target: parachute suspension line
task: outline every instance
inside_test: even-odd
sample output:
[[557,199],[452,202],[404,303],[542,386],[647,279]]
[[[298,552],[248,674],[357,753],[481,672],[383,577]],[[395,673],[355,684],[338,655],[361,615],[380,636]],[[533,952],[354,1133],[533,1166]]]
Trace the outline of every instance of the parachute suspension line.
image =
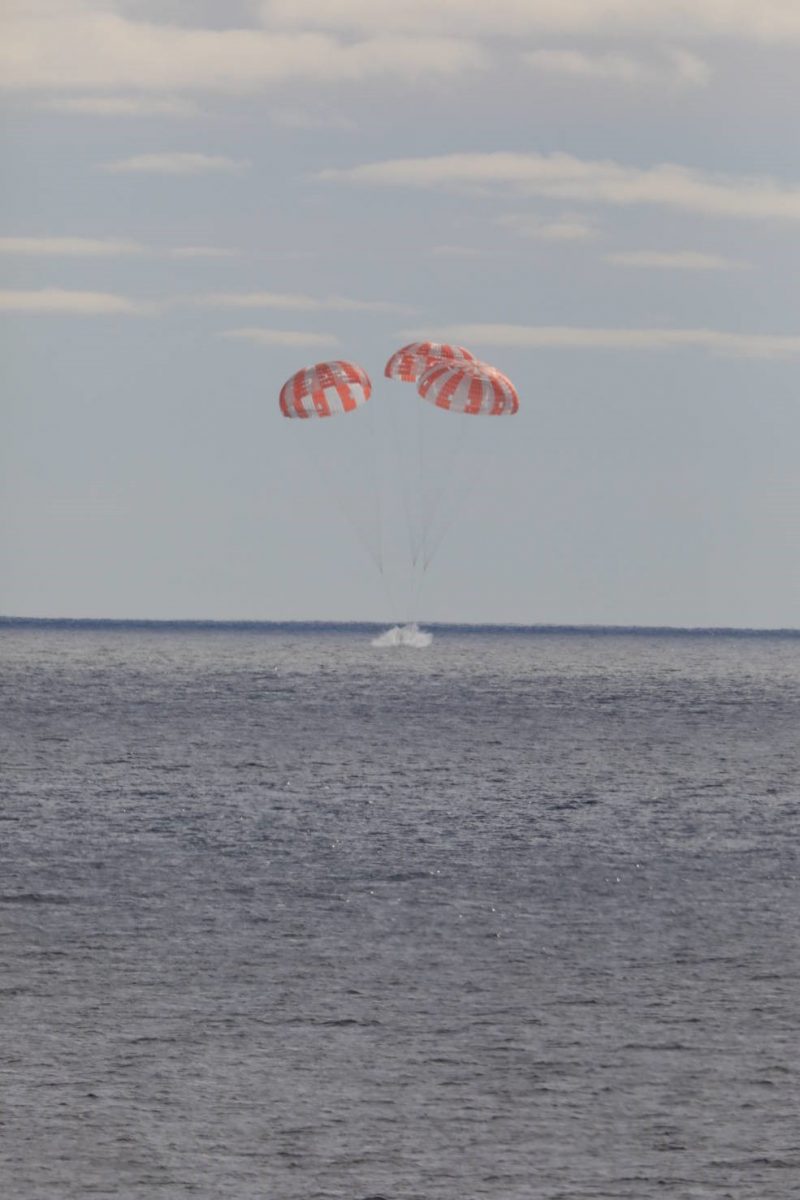
[[417,397],[414,406],[414,434],[410,453],[411,473],[414,483],[415,511],[414,544],[411,610],[413,622],[417,622],[420,612],[429,556],[428,545],[442,495],[447,490],[450,460],[455,456],[452,443],[447,440],[444,462],[441,469],[436,469],[437,458],[435,450],[434,437],[437,426],[437,416]]
[[405,617],[402,599],[398,599],[396,582],[392,576],[384,546],[384,539],[386,532],[386,507],[383,494],[383,484],[386,477],[385,448],[382,444],[376,426],[376,418],[374,410],[370,407],[367,427],[370,441],[370,470],[375,500],[379,562],[378,566],[382,589],[387,602],[391,623],[395,625],[403,624]]
[[358,542],[380,574],[383,575],[383,565],[380,538],[371,537],[364,527],[355,517],[351,507],[343,497],[340,484],[336,482],[324,447],[317,445],[315,438],[317,428],[302,431],[305,435],[304,440],[314,461],[319,476],[323,481],[330,500],[354,533]]
[[423,561],[421,558],[415,569],[412,582],[413,586],[411,605],[411,619],[413,623],[417,623],[419,619],[422,596],[422,588],[424,580],[424,570]]
[[399,479],[399,490],[403,508],[404,524],[404,535],[407,540],[412,569],[415,567],[420,553],[416,528],[417,524],[417,496],[413,494],[414,488],[414,480],[410,478],[406,466],[405,444],[408,440],[407,420],[403,420],[407,412],[407,408],[403,411],[395,405],[400,400],[405,401],[405,396],[399,397],[392,396],[388,405],[391,425],[390,438],[393,454],[394,469]]
[[[463,430],[467,428],[463,423],[466,418],[471,423],[474,418],[496,417],[515,414],[519,408],[519,397],[511,380],[491,365],[478,361],[455,363],[435,360],[417,379],[417,390],[421,396],[436,407],[461,416]],[[426,552],[425,569],[429,566],[444,533],[453,519],[452,502],[449,511],[444,507],[442,513],[442,527],[437,537],[429,542]],[[473,469],[466,480],[472,494],[479,488]],[[488,455],[484,452],[482,456],[485,472]]]
[[440,510],[441,521],[438,530],[432,530],[432,538],[429,544],[423,569],[426,572],[438,551],[446,535],[457,519],[461,504],[467,489],[475,493],[481,492],[491,464],[491,458],[484,446],[482,455],[474,441],[465,443],[465,427],[467,421],[473,421],[472,417],[465,417],[459,447],[463,452],[461,459],[464,468],[460,479],[455,477],[446,502]]
[[425,524],[426,508],[426,497],[424,493],[426,474],[426,464],[424,430],[422,406],[417,401],[415,408],[416,445],[417,455],[416,503],[417,519],[417,544],[414,562],[415,567],[419,557],[424,555]]
[[391,529],[390,560],[387,564],[387,586],[391,588],[393,618],[399,626],[416,620],[416,580],[421,571],[420,497],[419,483],[415,478],[415,422],[419,411],[415,396],[390,389],[385,402],[377,411],[379,415],[378,428],[382,426],[385,460],[382,478],[391,499],[386,519],[387,531]]
[[381,581],[387,603],[390,623],[401,626],[407,619],[407,608],[401,586],[403,571],[398,571],[396,536],[391,524],[398,517],[389,501],[398,495],[397,482],[399,478],[400,486],[399,493],[407,513],[407,493],[408,481],[402,469],[402,456],[398,449],[397,416],[390,402],[372,411],[372,431],[375,446],[374,469],[376,504],[380,506],[381,531],[385,542]]
[[[405,514],[411,563],[406,575],[409,586],[409,605],[412,618],[416,619],[426,570],[430,556],[429,547],[431,523],[435,519],[440,502],[440,494],[446,483],[439,470],[434,474],[432,485],[428,481],[428,473],[438,460],[438,455],[431,455],[431,447],[426,445],[425,418],[422,411],[425,407],[416,398],[411,403],[416,412],[408,413],[408,404],[398,403],[397,413],[402,419],[402,437],[407,469],[401,476],[399,493]],[[403,391],[414,385],[419,393],[419,378],[435,363],[444,363],[448,368],[476,362],[474,355],[463,347],[421,340],[404,346],[391,355],[384,369],[384,376],[403,385]]]
[[[437,532],[437,524],[447,520],[448,510],[463,489],[463,480],[459,480],[459,472],[463,464],[467,429],[467,418],[460,418],[457,434],[445,444],[448,446],[441,470],[436,474],[437,484],[429,489],[426,499],[426,517],[422,547],[422,575],[426,573],[432,559],[442,540],[443,532]],[[452,516],[445,528],[452,524]]]
[[367,421],[366,425],[369,443],[368,458],[369,462],[368,467],[371,477],[371,490],[375,500],[377,563],[380,575],[384,578],[384,544],[383,511],[381,481],[378,469],[378,439],[376,433],[374,411],[370,405],[367,410]]
[[[317,477],[324,481],[330,499],[351,527],[379,573],[383,575],[383,559],[380,506],[375,502],[377,489],[373,486],[373,495],[367,498],[347,493],[360,481],[375,481],[374,453],[367,455],[371,463],[364,464],[363,435],[372,431],[371,420],[362,428],[361,445],[357,432],[359,426],[350,423],[365,419],[350,415],[364,406],[370,398],[372,385],[367,372],[357,364],[342,360],[331,360],[302,368],[289,378],[280,389],[279,408],[284,418],[312,419],[300,438],[315,462]],[[346,433],[343,443],[337,440],[343,419]],[[347,463],[347,455],[356,452],[356,463]],[[355,442],[350,441],[351,434],[355,434]],[[336,418],[330,427],[330,418]]]
[[426,519],[428,506],[428,499],[426,493],[426,465],[425,428],[423,407],[415,396],[414,412],[416,462],[414,551],[412,559],[412,584],[411,619],[416,624],[420,613],[422,587],[425,568],[425,544],[428,532]]
[[399,607],[396,597],[390,574],[382,569],[380,573],[380,580],[384,595],[387,602],[391,624],[400,624],[401,622],[398,618]]

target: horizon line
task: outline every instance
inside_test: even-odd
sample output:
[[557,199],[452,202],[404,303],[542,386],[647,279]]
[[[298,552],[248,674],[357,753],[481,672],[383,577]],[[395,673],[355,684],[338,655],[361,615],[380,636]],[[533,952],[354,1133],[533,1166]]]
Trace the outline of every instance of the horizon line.
[[[288,627],[299,630],[372,630],[398,626],[403,623],[386,620],[341,620],[318,618],[296,619],[236,618],[55,617],[0,615],[0,627],[21,626],[136,628],[235,629],[268,630]],[[454,622],[422,620],[414,623],[439,631],[597,634],[708,635],[800,636],[800,627],[772,627],[693,625],[656,625],[581,623]]]

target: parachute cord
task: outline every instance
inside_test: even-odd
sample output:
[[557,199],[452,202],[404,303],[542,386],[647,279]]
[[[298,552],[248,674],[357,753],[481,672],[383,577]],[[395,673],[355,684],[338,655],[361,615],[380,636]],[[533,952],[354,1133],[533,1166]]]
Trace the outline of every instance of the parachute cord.
[[386,506],[384,502],[383,487],[386,477],[386,447],[379,435],[375,410],[370,409],[369,432],[371,443],[371,451],[370,460],[378,528],[379,568],[382,589],[388,606],[389,620],[395,624],[400,624],[396,587],[389,570],[384,544],[386,535]]
[[384,576],[384,521],[381,480],[382,473],[378,472],[378,439],[376,434],[374,412],[369,405],[367,426],[370,445],[369,459],[370,471],[372,478],[372,491],[375,498],[375,505],[377,528],[377,547],[378,569],[382,577]]
[[411,606],[411,619],[414,624],[418,622],[420,614],[422,585],[424,581],[424,564],[421,559],[419,569],[415,569],[413,581],[413,592]]
[[[389,620],[398,626],[408,619],[403,565],[396,561],[399,548],[395,543],[391,523],[398,514],[388,502],[389,498],[399,496],[402,502],[406,531],[410,530],[408,499],[409,480],[407,471],[403,469],[403,458],[400,449],[398,414],[393,405],[393,397],[388,397],[386,402],[373,411],[373,431],[376,437],[376,494],[381,505],[381,529],[386,541],[382,582],[388,605]],[[410,534],[408,552],[411,553]]]
[[423,418],[423,406],[418,399],[415,410],[417,476],[416,480],[415,513],[415,550],[413,558],[411,612],[411,619],[416,624],[418,619],[421,601],[421,593],[425,567],[425,543],[427,535],[426,515],[427,497],[425,490],[426,466],[425,425]]
[[[405,529],[413,571],[419,559],[421,550],[417,531],[418,517],[411,495],[412,482],[404,466],[402,423],[394,406],[395,396],[389,402],[390,419],[392,427],[391,432],[391,441],[394,453],[394,465],[398,476],[405,520]],[[414,497],[414,501],[418,501],[418,497]]]
[[378,527],[378,541],[380,562],[379,569],[381,583],[388,608],[390,622],[397,625],[402,624],[402,615],[397,595],[397,586],[388,567],[387,557],[385,553],[384,543],[386,532],[386,514],[383,493],[383,484],[386,477],[385,448],[377,432],[374,411],[370,410],[369,430],[372,446],[371,462]]
[[[441,540],[441,535],[436,536],[435,529],[437,520],[447,513],[454,492],[459,490],[458,470],[462,464],[467,428],[466,422],[472,418],[461,415],[450,415],[444,419],[460,421],[458,433],[449,444],[449,450],[442,468],[437,477],[439,481],[437,488],[431,489],[426,497],[426,511],[421,550],[422,554],[422,573],[426,572],[431,559]],[[431,538],[435,538],[435,546],[431,549]]]
[[327,464],[324,452],[313,441],[315,430],[306,430],[306,444],[317,469],[318,475],[323,481],[330,500],[353,531],[357,540],[381,576],[383,576],[383,566],[379,536],[377,546],[372,545],[369,537],[354,518],[352,512],[340,495]]
[[415,541],[414,566],[416,567],[418,558],[424,555],[425,517],[426,498],[424,494],[425,468],[425,455],[424,432],[422,406],[417,398],[415,409],[415,416],[417,451],[417,477],[415,515]]
[[[416,463],[416,493],[417,510],[416,539],[417,552],[415,565],[420,567],[424,559],[425,547],[429,517],[429,510],[430,482],[427,478],[425,471],[425,458],[424,451],[420,451],[417,456]],[[435,461],[432,457],[431,462]]]
[[[440,548],[445,536],[455,522],[459,508],[458,502],[467,484],[475,491],[480,492],[488,473],[493,458],[488,452],[479,458],[478,448],[473,444],[470,448],[471,453],[464,453],[463,464],[471,469],[466,470],[459,486],[457,481],[448,498],[448,504],[442,508],[441,513],[443,519],[427,552],[422,572],[427,572],[433,559]],[[465,447],[463,437],[459,448]],[[480,419],[465,416],[465,420]]]
[[385,436],[386,469],[383,474],[384,480],[391,478],[391,496],[394,504],[391,510],[393,537],[391,544],[392,558],[388,573],[395,602],[393,609],[397,624],[403,625],[415,619],[417,579],[422,569],[421,502],[420,480],[414,477],[417,464],[417,426],[419,419],[419,401],[407,383],[391,388],[385,402],[379,410]]

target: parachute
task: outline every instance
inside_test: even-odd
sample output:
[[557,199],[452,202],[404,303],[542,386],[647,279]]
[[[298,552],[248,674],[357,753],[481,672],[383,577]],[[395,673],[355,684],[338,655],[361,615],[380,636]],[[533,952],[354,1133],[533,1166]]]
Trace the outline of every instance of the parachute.
[[353,411],[365,404],[371,394],[372,386],[369,377],[364,369],[349,362],[337,360],[316,364],[298,371],[282,387],[279,399],[280,410],[286,418],[299,418],[328,417]]
[[[422,580],[457,514],[460,500],[473,493],[488,466],[489,449],[485,436],[476,441],[472,437],[472,422],[460,422],[454,436],[442,437],[444,431],[431,428],[424,419],[421,406],[417,406],[416,476],[406,496],[412,567],[420,576],[417,582],[417,595],[421,590]],[[459,415],[513,415],[519,410],[519,398],[512,382],[494,366],[478,359],[465,347],[433,342],[417,342],[403,347],[390,357],[383,372],[388,378],[415,383],[420,396],[434,406]],[[431,453],[438,432],[440,440],[438,451]]]
[[475,361],[473,355],[463,347],[431,342],[416,342],[403,347],[394,353],[387,362],[384,372],[386,377],[406,382],[416,382],[421,374],[432,364],[439,361],[456,362],[468,362]]
[[[372,406],[367,404],[373,390],[369,375],[363,367],[350,361],[334,360],[317,363],[300,369],[284,383],[279,394],[279,408],[283,417],[302,421],[303,428],[297,430],[297,439],[289,438],[303,462],[302,471],[325,492],[326,506],[338,510],[379,572],[383,572],[382,516],[377,494],[377,471]],[[343,415],[350,417],[345,423],[326,419]]]
[[439,408],[467,415],[515,415],[519,408],[519,399],[515,388],[507,377],[489,365],[473,361],[468,363],[457,365],[447,362],[436,362],[425,370],[417,379],[417,390],[422,397]]
[[[409,403],[401,389],[388,388],[377,406],[368,404],[373,388],[365,368],[343,360],[319,363],[296,372],[280,389],[279,406],[284,417],[307,419],[351,414],[366,407],[366,415],[333,427],[313,420],[297,441],[314,459],[314,474],[327,485],[330,500],[340,509],[379,572],[396,626],[374,644],[424,646],[430,638],[415,624],[425,576],[448,530],[458,519],[467,497],[475,494],[490,463],[492,439],[484,422],[454,421],[453,417],[515,415],[519,409],[519,395],[508,377],[461,346],[423,341],[403,346],[388,359],[383,373],[388,380],[415,384],[416,397]],[[436,410],[447,412],[445,420],[437,416]]]

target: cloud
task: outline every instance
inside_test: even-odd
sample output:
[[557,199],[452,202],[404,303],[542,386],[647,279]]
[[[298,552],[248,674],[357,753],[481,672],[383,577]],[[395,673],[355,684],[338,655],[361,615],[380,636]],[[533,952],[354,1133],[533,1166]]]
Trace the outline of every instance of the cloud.
[[60,97],[43,102],[42,107],[59,112],[106,117],[137,117],[170,116],[184,118],[198,116],[202,110],[190,100],[177,97],[119,96],[85,96],[83,97]]
[[45,288],[37,290],[0,290],[0,311],[5,312],[43,315],[52,314],[83,316],[122,315],[147,315],[156,312],[156,306],[116,294],[84,291],[73,291],[54,288]]
[[800,40],[800,7],[792,0],[667,0],[494,0],[490,5],[484,0],[399,0],[273,0],[262,0],[260,11],[265,24],[274,28],[345,30],[363,34],[378,31],[431,37],[457,29],[465,37],[509,37],[549,34],[591,35],[621,37],[636,36],[679,38],[716,37],[777,43]]
[[505,214],[498,218],[498,224],[510,229],[521,236],[548,241],[569,241],[586,240],[596,236],[596,228],[580,215],[565,214],[558,220],[546,221],[532,214]]
[[202,246],[183,246],[170,248],[167,252],[168,256],[175,259],[219,259],[237,256],[239,251],[229,248]]
[[[80,91],[85,95],[51,100],[54,107],[99,115],[193,115],[174,97],[184,91],[202,91],[236,95],[299,82],[318,87],[360,81],[426,82],[447,77],[471,81],[475,71],[488,67],[492,46],[547,35],[680,40],[714,37],[781,45],[800,42],[800,6],[790,0],[574,0],[439,0],[271,0],[258,4],[263,27],[203,28],[196,13],[185,25],[131,16],[134,4],[80,0],[7,0],[0,49],[0,80],[6,89]],[[562,59],[549,58],[549,69],[638,76],[643,63],[626,55],[595,56],[539,50]],[[687,51],[668,51],[663,69],[682,82],[703,83],[708,68]],[[148,105],[141,93],[162,93]],[[90,97],[92,91],[130,94]]]
[[[99,258],[132,257],[163,258],[181,261],[200,260],[212,261],[240,257],[241,251],[237,248],[206,245],[157,246],[125,238],[97,238],[77,236],[45,236],[0,236],[0,257],[63,258]],[[246,293],[211,293],[193,302],[224,307],[262,307],[306,309],[337,309],[341,311],[380,311],[400,313],[414,311],[407,306],[385,301],[360,301],[337,296],[321,299],[295,294],[250,292]],[[302,259],[314,257],[311,251],[285,251],[259,255],[273,259]]]
[[333,334],[305,331],[295,331],[248,327],[223,331],[219,336],[227,339],[242,340],[272,346],[301,347],[316,347],[331,348],[339,345],[339,339]]
[[575,202],[627,206],[659,206],[715,217],[800,220],[800,185],[785,184],[769,176],[747,177],[712,174],[674,164],[661,164],[650,168],[629,167],[613,161],[584,160],[568,154],[495,152],[491,153],[468,153],[379,161],[348,168],[322,170],[317,179],[359,185],[432,189],[474,186],[494,189]]
[[524,54],[523,59],[535,69],[550,74],[630,85],[647,85],[658,84],[686,86],[706,86],[712,75],[708,64],[697,56],[684,50],[672,49],[665,51],[661,57],[648,59],[619,53],[590,54],[578,51],[541,49]]
[[139,243],[127,240],[74,237],[0,237],[0,255],[62,257],[116,257],[136,255],[146,252],[146,248]]
[[[772,359],[800,358],[800,335],[738,333],[705,329],[652,328],[648,329],[596,328],[565,326],[527,326],[507,324],[461,324],[425,331],[425,335],[432,339],[463,344],[475,343],[498,347],[576,349],[601,349],[631,351],[667,350],[684,347],[693,347],[732,357]],[[421,337],[420,330],[404,330],[402,336]]]
[[206,306],[239,309],[265,308],[292,311],[384,312],[389,313],[406,313],[413,311],[406,306],[386,301],[365,301],[336,296],[318,298],[303,294],[291,293],[279,293],[261,291],[240,293],[210,293],[200,298],[198,302]]
[[135,20],[112,10],[110,3],[99,9],[87,4],[29,4],[11,3],[0,48],[0,77],[4,87],[14,89],[107,90],[172,93],[189,90],[242,94],[297,81],[320,85],[375,79],[428,80],[483,66],[487,57],[479,45],[449,35],[425,37],[386,36],[379,27],[377,35],[360,40],[338,38],[327,33],[299,30],[285,32],[256,29],[209,29]]
[[50,236],[32,237],[0,237],[0,255],[27,257],[121,257],[138,256],[161,257],[176,259],[216,259],[232,257],[239,252],[232,249],[208,246],[183,246],[163,248],[149,246],[132,240],[122,239]]
[[103,169],[109,173],[149,173],[182,176],[210,173],[236,173],[244,170],[250,165],[247,161],[231,159],[223,156],[189,152],[168,152],[138,155],[104,164]]
[[731,270],[747,268],[748,264],[742,261],[728,258],[723,256],[692,251],[675,251],[671,252],[653,251],[633,251],[608,254],[604,256],[605,261],[613,265],[645,269],[688,270],[698,271],[709,270]]

